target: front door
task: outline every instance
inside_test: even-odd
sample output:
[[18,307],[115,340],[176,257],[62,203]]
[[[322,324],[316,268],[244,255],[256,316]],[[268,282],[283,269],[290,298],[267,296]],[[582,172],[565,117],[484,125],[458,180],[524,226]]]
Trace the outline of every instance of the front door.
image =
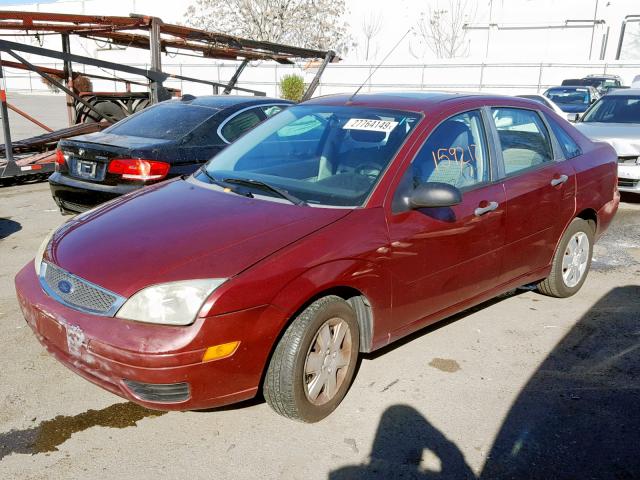
[[[505,195],[502,183],[492,183],[492,170],[481,113],[475,110],[456,115],[442,122],[429,136],[407,169],[393,197],[393,203],[388,222],[390,245],[387,253],[388,265],[393,277],[393,323],[390,333],[391,338],[439,319],[438,313],[481,294],[495,285],[501,270],[501,248],[504,242],[505,222]],[[423,182],[444,182],[459,188],[462,193],[462,203],[451,207],[410,209],[407,199],[416,185]]]

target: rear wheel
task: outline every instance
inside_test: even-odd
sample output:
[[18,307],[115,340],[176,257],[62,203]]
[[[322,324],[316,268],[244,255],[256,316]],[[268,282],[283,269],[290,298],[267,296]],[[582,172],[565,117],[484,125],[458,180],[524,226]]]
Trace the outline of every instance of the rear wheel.
[[286,417],[305,422],[316,422],[326,417],[336,408],[344,397],[353,379],[359,350],[359,330],[356,316],[352,308],[342,299],[336,296],[327,296],[314,302],[295,318],[276,347],[268,368],[264,384],[264,396],[270,406],[278,413]]
[[570,224],[559,243],[553,259],[551,274],[537,285],[538,290],[545,295],[562,298],[575,294],[582,286],[587,276],[591,264],[593,245],[594,229],[590,223],[577,217]]

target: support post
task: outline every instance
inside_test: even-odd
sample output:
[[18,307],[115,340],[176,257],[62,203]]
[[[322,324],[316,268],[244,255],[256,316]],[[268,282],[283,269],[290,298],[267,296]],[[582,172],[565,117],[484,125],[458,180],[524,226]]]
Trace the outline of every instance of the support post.
[[[149,40],[151,59],[151,70],[158,72],[162,72],[161,61],[161,41],[160,28],[162,21],[156,17],[151,18],[151,28],[149,34]],[[153,104],[158,103],[164,96],[159,92],[162,88],[162,82],[157,80],[152,80],[150,83],[150,103]]]
[[4,71],[0,60],[0,112],[2,123],[3,136],[5,149],[5,157],[7,162],[4,168],[0,173],[0,177],[2,177],[6,170],[13,166],[14,160],[13,156],[12,145],[9,121],[5,85]]
[[310,99],[318,86],[321,77],[328,64],[335,58],[336,54],[333,50],[328,50],[324,59],[322,63],[317,72],[303,96],[301,101],[305,101]]
[[[64,80],[67,86],[71,90],[73,90],[73,78],[72,65],[71,61],[66,58],[63,62]],[[66,102],[69,126],[73,126],[75,123],[75,106],[74,99],[70,95],[66,94]],[[69,34],[63,33],[61,36],[63,53],[67,54],[71,54]]]
[[244,59],[238,67],[230,80],[223,90],[223,95],[229,95],[237,83],[239,77],[249,62],[249,59]]

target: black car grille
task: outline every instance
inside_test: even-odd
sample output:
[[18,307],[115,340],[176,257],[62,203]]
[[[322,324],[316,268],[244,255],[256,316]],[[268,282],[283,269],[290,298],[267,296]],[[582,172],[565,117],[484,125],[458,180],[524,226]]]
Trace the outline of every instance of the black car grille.
[[634,165],[638,163],[638,156],[621,156],[619,157],[618,158],[618,163],[624,165]]
[[144,401],[166,403],[175,403],[184,401],[190,399],[190,389],[189,384],[185,382],[170,384],[150,384],[137,382],[125,379],[124,382],[128,389],[138,398]]
[[69,273],[62,269],[48,262],[43,262],[41,269],[40,280],[45,291],[62,303],[78,310],[99,315],[111,316],[115,314],[117,310],[124,302],[124,298],[112,292],[106,290]]
[[619,178],[618,181],[618,185],[619,187],[632,188],[638,188],[640,185],[640,180],[628,179],[623,178]]

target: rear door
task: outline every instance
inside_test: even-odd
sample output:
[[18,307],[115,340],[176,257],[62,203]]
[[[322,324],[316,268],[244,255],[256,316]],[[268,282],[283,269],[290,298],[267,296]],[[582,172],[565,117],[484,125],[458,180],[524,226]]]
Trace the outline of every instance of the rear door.
[[[480,110],[472,110],[451,117],[440,124],[427,138],[405,172],[394,194],[388,222],[390,245],[385,253],[393,279],[393,307],[398,329],[412,330],[424,324],[425,318],[475,297],[496,285],[501,271],[501,248],[504,242],[505,228],[505,197],[502,184],[494,182],[485,126]],[[408,208],[407,199],[417,184],[424,182],[444,182],[455,186],[462,191],[462,203],[451,207],[412,209]]]
[[502,282],[506,282],[544,268],[550,264],[556,244],[565,227],[574,214],[576,181],[573,167],[566,161],[559,146],[539,112],[533,109],[506,107],[491,108],[491,121],[497,146],[499,161],[506,197],[506,235],[504,251]]

